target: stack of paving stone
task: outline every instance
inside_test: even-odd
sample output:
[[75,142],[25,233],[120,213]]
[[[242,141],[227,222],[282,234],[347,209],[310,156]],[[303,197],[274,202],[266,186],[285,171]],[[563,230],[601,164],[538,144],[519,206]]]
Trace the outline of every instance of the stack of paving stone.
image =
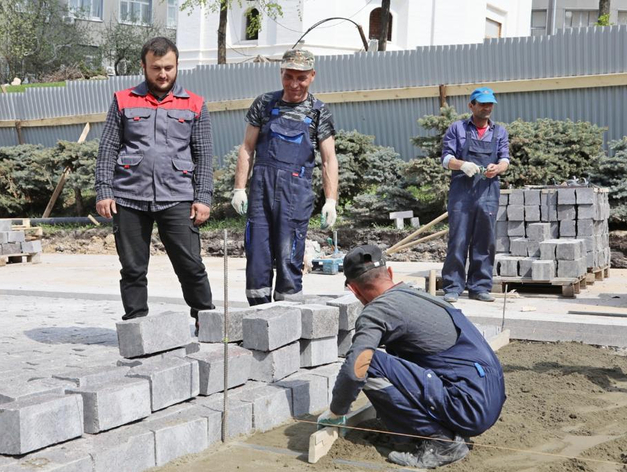
[[556,278],[571,279],[581,278],[589,271],[595,271],[609,267],[610,259],[608,220],[609,216],[608,190],[586,187],[553,188],[516,189],[502,191],[497,215],[496,230],[496,257],[494,269],[495,276],[517,278],[541,282],[550,282]]
[[9,219],[0,220],[0,256],[19,256],[24,255],[28,256],[30,262],[34,262],[38,261],[42,250],[41,240],[26,241],[25,232],[22,230],[12,230],[12,221]]

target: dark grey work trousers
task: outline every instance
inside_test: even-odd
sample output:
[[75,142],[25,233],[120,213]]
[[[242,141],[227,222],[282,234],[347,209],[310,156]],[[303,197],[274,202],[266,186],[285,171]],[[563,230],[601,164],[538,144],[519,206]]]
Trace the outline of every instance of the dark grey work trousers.
[[191,202],[182,202],[172,207],[158,212],[141,211],[117,205],[117,213],[113,217],[115,242],[120,262],[122,266],[120,285],[121,296],[125,313],[124,320],[148,315],[148,305],[147,274],[150,255],[151,236],[154,223],[156,222],[161,240],[181,285],[185,301],[194,310],[213,309],[212,294],[206,271],[200,255],[200,237],[199,230],[190,218]]

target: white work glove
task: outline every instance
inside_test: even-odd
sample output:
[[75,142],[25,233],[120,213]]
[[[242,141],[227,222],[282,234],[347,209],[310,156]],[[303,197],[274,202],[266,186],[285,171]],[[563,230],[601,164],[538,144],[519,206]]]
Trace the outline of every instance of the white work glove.
[[321,229],[326,229],[332,227],[335,223],[337,218],[336,205],[336,200],[327,198],[325,203],[322,209],[321,216]]
[[480,172],[480,171],[479,167],[474,163],[468,161],[463,163],[460,169],[460,170],[464,172],[468,177],[472,177],[476,174]]
[[233,189],[233,197],[231,203],[234,208],[238,214],[243,215],[247,214],[248,204],[248,198],[245,189]]

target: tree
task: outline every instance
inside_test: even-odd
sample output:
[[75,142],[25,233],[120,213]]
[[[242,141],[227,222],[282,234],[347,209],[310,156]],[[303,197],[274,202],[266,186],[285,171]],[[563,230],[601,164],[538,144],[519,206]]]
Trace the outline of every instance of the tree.
[[[218,64],[226,64],[226,40],[227,18],[228,9],[232,6],[234,1],[240,6],[242,5],[242,0],[184,0],[180,10],[190,9],[190,10],[197,6],[202,7],[206,7],[208,11],[214,13],[219,12],[220,14],[217,35],[218,57]],[[257,0],[256,4],[259,8],[260,14],[263,10],[270,18],[276,18],[282,15],[282,7],[277,1],[267,0]],[[249,34],[261,30],[262,19],[261,14],[257,16],[249,15]]]
[[0,71],[0,79],[4,82],[16,77],[23,78],[27,76],[37,79],[58,69],[62,66],[74,66],[80,62],[84,54],[84,45],[89,44],[90,35],[86,23],[73,21],[66,6],[58,0],[0,0],[0,57],[6,64],[6,71]]
[[380,21],[380,27],[378,43],[378,51],[386,51],[386,48],[388,35],[390,19],[390,6],[391,0],[382,0],[381,12]]
[[161,25],[157,24],[147,25],[137,25],[120,23],[114,19],[105,28],[102,36],[101,47],[104,57],[112,63],[117,75],[133,75],[141,73],[141,50],[144,43],[151,38],[158,36],[164,36],[174,40],[173,35]]
[[611,0],[599,0],[599,17],[610,14],[610,6]]

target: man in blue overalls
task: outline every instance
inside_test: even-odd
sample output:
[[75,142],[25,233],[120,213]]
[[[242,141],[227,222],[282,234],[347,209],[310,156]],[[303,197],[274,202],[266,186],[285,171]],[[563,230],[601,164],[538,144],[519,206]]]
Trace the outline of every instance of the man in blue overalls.
[[[500,185],[498,175],[506,171],[509,165],[509,147],[507,131],[501,126],[494,124],[490,118],[496,99],[492,90],[482,86],[471,93],[469,107],[473,115],[470,119],[457,121],[451,125],[444,136],[442,164],[447,169],[452,169],[452,176],[448,204],[449,235],[448,250],[442,273],[445,302],[455,303],[466,287],[470,298],[488,302],[494,301],[491,291],[495,253],[495,224],[499,201]],[[466,262],[468,253],[470,257],[468,273],[466,278]]]
[[387,458],[396,464],[421,468],[434,468],[463,459],[468,454],[467,437],[481,435],[497,421],[505,400],[504,378],[501,366],[493,351],[479,332],[461,311],[435,297],[401,283],[394,284],[392,269],[387,266],[380,248],[368,244],[351,250],[343,260],[347,286],[365,306],[356,323],[352,345],[335,383],[330,409],[319,417],[318,424],[325,426],[342,426],[352,403],[362,389],[376,410],[378,416],[391,433],[396,433],[396,442],[415,436],[427,439],[421,441],[411,440],[409,452],[392,451]]
[[[246,295],[250,305],[272,302],[273,265],[276,265],[276,281],[274,289],[274,300],[302,300],[302,272],[307,230],[316,197],[312,191],[311,182],[315,159],[315,150],[319,149],[322,162],[322,180],[326,201],[322,209],[321,225],[324,229],[335,224],[338,181],[338,165],[335,151],[334,128],[331,114],[323,103],[307,91],[315,77],[313,53],[302,50],[289,50],[284,54],[281,64],[282,90],[261,95],[255,99],[246,116],[247,125],[243,143],[240,147],[236,170],[232,205],[239,214],[248,214],[245,236],[247,262],[246,273]],[[245,189],[251,168],[249,199]]]

